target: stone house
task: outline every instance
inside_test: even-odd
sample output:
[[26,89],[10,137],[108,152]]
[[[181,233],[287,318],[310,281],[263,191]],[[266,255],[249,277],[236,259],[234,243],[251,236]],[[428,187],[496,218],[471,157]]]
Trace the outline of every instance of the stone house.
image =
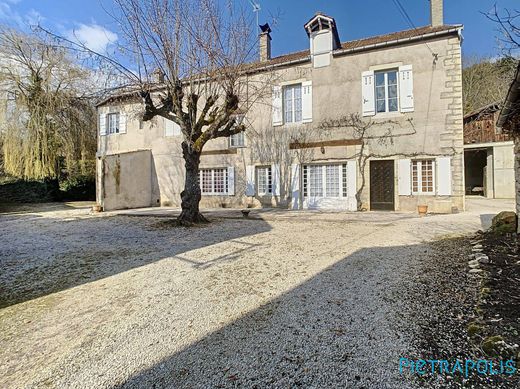
[[465,174],[466,195],[480,195],[490,198],[514,198],[514,164],[513,141],[511,134],[500,131],[496,124],[500,111],[500,104],[494,103],[464,115],[464,152]]
[[[266,25],[259,37],[260,60],[251,67],[250,77],[260,81],[270,78],[271,92],[242,116],[247,131],[227,139],[215,139],[206,144],[200,164],[201,207],[273,206],[293,209],[376,210],[415,211],[418,205],[429,205],[429,212],[444,213],[464,210],[464,163],[461,58],[462,25],[444,25],[442,0],[431,0],[431,25],[354,41],[341,42],[334,18],[318,13],[304,25],[310,49],[271,58],[271,31]],[[97,162],[97,201],[105,210],[159,205],[179,206],[184,180],[180,130],[173,122],[160,118],[143,123],[138,116],[140,101],[121,95],[99,103],[99,138]]]
[[[515,185],[516,211],[517,215],[520,215],[520,63],[519,63],[515,76],[510,87],[497,121],[497,126],[501,128],[503,132],[508,132],[513,137],[514,143],[514,155]],[[520,222],[517,227],[517,232],[520,232]]]

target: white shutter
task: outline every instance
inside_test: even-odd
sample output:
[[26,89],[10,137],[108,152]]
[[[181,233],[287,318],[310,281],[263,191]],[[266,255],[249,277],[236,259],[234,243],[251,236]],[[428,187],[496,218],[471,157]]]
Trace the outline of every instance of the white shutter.
[[399,66],[399,91],[401,112],[414,112],[413,82],[413,76],[412,65]]
[[375,96],[374,75],[374,71],[366,71],[362,73],[362,116],[375,116]]
[[235,195],[235,184],[234,167],[230,166],[229,168],[228,166],[228,195]]
[[179,125],[177,123],[173,122],[173,134],[174,136],[178,136],[181,135],[181,129]]
[[250,165],[246,165],[246,188],[245,195],[248,196],[255,196],[255,166]]
[[437,157],[437,194],[441,196],[450,196],[452,193],[452,184],[451,161],[451,157]]
[[291,209],[299,209],[300,199],[300,164],[292,164],[291,167]]
[[282,86],[274,86],[272,93],[272,121],[273,126],[278,126],[283,124],[282,109]]
[[107,134],[106,127],[106,114],[99,114],[99,134],[100,136],[104,136]]
[[357,160],[348,160],[347,163],[347,189],[348,209],[352,211],[357,211],[357,201],[356,197],[357,187]]
[[401,195],[408,196],[412,194],[411,191],[411,159],[399,159],[398,162],[398,194]]
[[273,164],[271,165],[272,177],[272,192],[274,196],[279,196],[280,194],[280,165],[278,164]]
[[303,123],[307,123],[312,122],[312,81],[307,81],[302,83],[302,119]]
[[126,114],[122,113],[120,113],[119,118],[119,133],[121,134],[125,134],[127,131],[127,125]]

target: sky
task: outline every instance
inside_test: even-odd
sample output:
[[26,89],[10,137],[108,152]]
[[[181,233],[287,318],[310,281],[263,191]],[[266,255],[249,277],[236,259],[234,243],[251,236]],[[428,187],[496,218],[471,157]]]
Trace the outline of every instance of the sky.
[[[273,56],[284,54],[308,48],[308,41],[303,26],[318,10],[335,18],[339,30],[340,40],[345,41],[412,28],[399,11],[393,0],[254,0],[260,5],[259,22],[273,22],[272,47]],[[118,38],[117,22],[108,13],[113,6],[112,0],[0,0],[0,23],[8,24],[27,29],[27,25],[39,23],[46,28],[58,34],[80,40],[96,51],[103,51],[110,47],[111,42],[116,42]],[[468,56],[475,55],[495,57],[500,54],[497,26],[482,14],[490,11],[495,3],[500,10],[518,8],[518,0],[445,0],[445,24],[464,24],[463,54]],[[399,0],[407,11],[414,25],[418,27],[429,24],[429,0]],[[247,0],[235,0],[243,3],[253,11]]]

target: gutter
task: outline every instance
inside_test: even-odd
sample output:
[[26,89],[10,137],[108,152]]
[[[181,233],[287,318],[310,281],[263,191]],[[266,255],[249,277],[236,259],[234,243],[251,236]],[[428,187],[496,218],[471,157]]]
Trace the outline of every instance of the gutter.
[[512,82],[508,91],[504,104],[497,121],[497,127],[503,127],[507,120],[519,110],[520,100],[520,62],[519,64],[516,73],[515,77]]

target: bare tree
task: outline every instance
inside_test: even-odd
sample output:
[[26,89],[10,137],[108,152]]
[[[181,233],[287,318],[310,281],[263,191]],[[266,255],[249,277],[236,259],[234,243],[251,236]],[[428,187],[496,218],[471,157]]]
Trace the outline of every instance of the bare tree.
[[464,112],[465,114],[476,110],[493,103],[500,103],[504,98],[507,93],[510,83],[516,69],[517,61],[511,57],[506,56],[496,60],[491,60],[490,58],[476,57],[465,57],[463,60],[464,66],[462,74],[463,80],[463,90]]
[[498,38],[502,46],[503,51],[510,56],[518,55],[520,50],[520,9],[505,9],[501,11],[498,10],[496,3],[492,10],[486,14],[487,17],[498,25],[500,34],[501,34]]
[[94,158],[96,147],[95,118],[95,110],[88,97],[84,95],[89,72],[73,63],[67,52],[33,35],[27,35],[6,27],[0,27],[0,84],[6,96],[6,108],[3,113],[4,119],[0,130],[2,134],[3,166],[6,173],[24,179],[58,179],[64,163],[68,170],[83,174],[94,174]]
[[236,2],[220,0],[114,0],[115,8],[112,13],[121,28],[121,41],[118,53],[127,55],[128,59],[101,53],[95,53],[83,45],[55,36],[62,43],[66,43],[82,50],[113,66],[133,84],[137,95],[142,99],[143,107],[142,120],[147,121],[159,116],[179,124],[183,137],[182,148],[185,168],[185,185],[181,195],[182,211],[177,221],[182,224],[208,222],[198,209],[201,196],[199,181],[199,163],[204,146],[212,139],[230,136],[245,131],[245,125],[238,120],[270,85],[260,77],[251,77],[252,61],[255,54],[256,33],[251,20]]

